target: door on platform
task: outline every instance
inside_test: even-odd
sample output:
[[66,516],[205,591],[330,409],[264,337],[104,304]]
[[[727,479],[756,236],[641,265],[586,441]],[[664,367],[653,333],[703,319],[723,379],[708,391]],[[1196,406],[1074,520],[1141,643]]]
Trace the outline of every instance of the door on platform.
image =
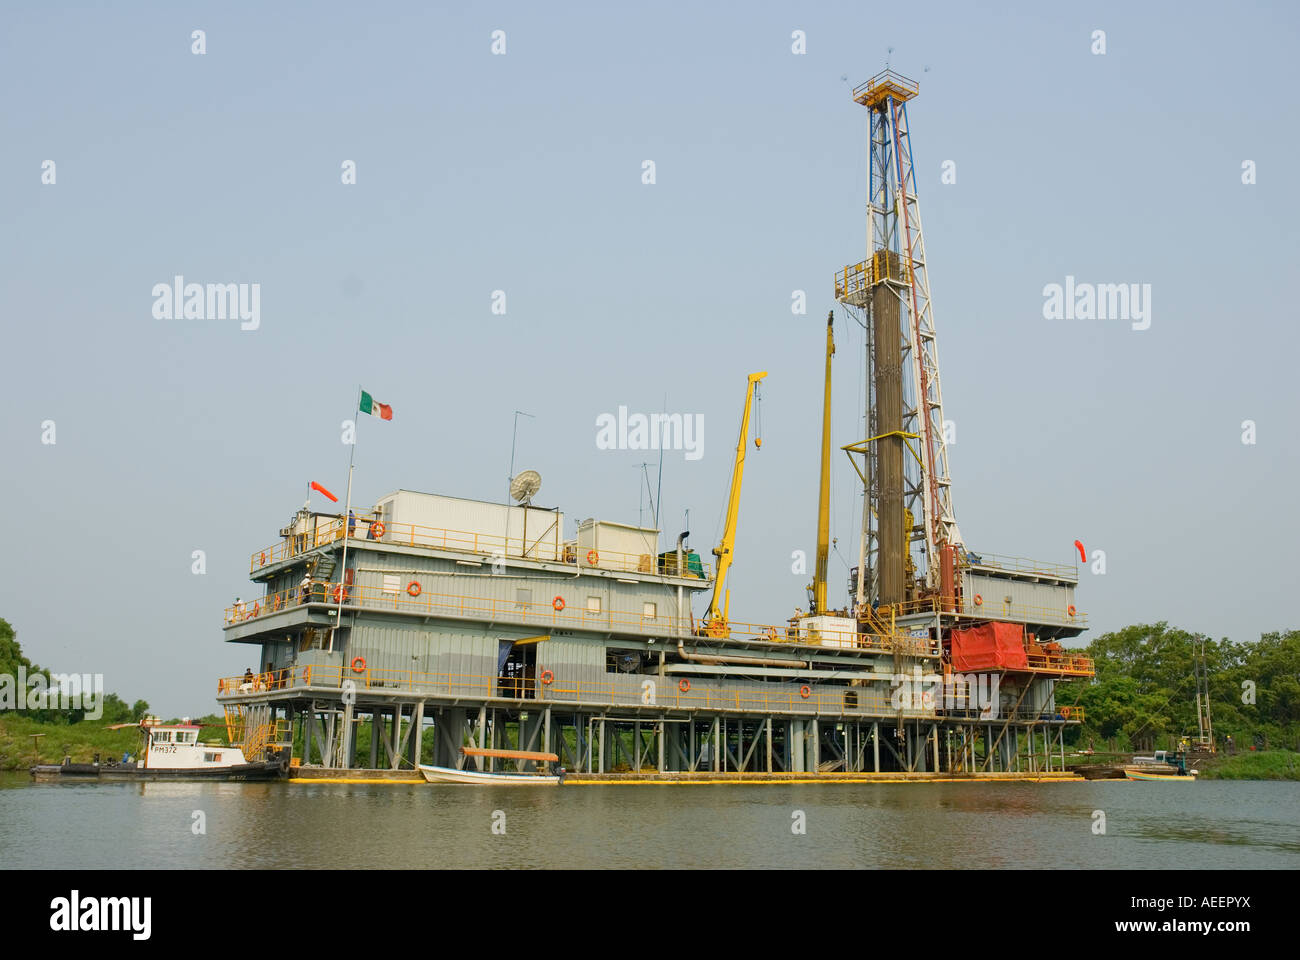
[[533,699],[536,695],[536,676],[537,646],[535,642],[522,643],[506,639],[500,639],[498,659],[498,690],[500,696],[527,699]]

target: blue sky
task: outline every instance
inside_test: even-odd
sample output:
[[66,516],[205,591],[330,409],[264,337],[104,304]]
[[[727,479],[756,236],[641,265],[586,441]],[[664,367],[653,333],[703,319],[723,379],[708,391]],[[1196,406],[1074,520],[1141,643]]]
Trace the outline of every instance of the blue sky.
[[[764,369],[764,448],[748,462],[732,587],[733,618],[778,622],[806,601],[790,553],[814,548],[822,338],[835,270],[863,256],[867,117],[848,92],[886,63],[922,84],[910,114],[939,340],[956,514],[972,549],[1070,562],[1075,538],[1108,554],[1106,576],[1083,573],[1077,600],[1097,631],[1158,619],[1238,640],[1293,626],[1296,305],[1296,8],[1285,4],[1173,4],[979,7],[963,4],[464,5],[196,4],[9,6],[0,17],[0,303],[8,395],[0,421],[0,489],[10,510],[0,562],[0,608],[35,661],[60,670],[105,673],[107,686],[171,714],[211,711],[216,676],[239,672],[254,658],[221,640],[221,608],[249,594],[247,556],[272,542],[312,479],[344,488],[348,450],[338,440],[359,383],[396,410],[395,421],[362,423],[354,492],[362,504],[399,487],[494,499],[506,485],[513,410],[522,409],[517,463],[545,477],[541,500],[577,517],[637,520],[640,452],[597,450],[595,417],[620,407],[704,415],[704,457],[664,459],[665,538],[690,508],[694,544],[706,555],[720,528],[746,374]],[[192,282],[261,284],[261,327],[246,332],[231,320],[155,320],[151,288],[180,274]],[[1152,323],[1043,319],[1043,287],[1070,275],[1083,282],[1152,284]],[[859,337],[840,321],[834,444],[858,441]],[[858,522],[851,467],[836,460],[833,529],[851,565]],[[832,558],[832,599],[842,598],[847,564]],[[807,315],[790,312],[795,289],[808,291]],[[206,551],[207,575],[191,574],[192,550]],[[340,184],[342,161],[356,161],[357,184]],[[1244,419],[1257,421],[1257,444],[1240,442]],[[206,54],[191,54],[192,30],[206,31]],[[806,31],[807,54],[791,53],[792,31]],[[489,310],[496,289],[508,295],[504,317]],[[1106,31],[1106,54],[1092,54],[1092,31]],[[41,444],[43,421],[55,420],[57,443]],[[56,183],[41,184],[43,161],[56,161]],[[508,38],[504,57],[489,50],[496,29]],[[656,162],[656,184],[640,182],[645,159]],[[1256,162],[1257,183],[1242,184],[1243,161]],[[943,162],[956,163],[957,183],[940,183]]]

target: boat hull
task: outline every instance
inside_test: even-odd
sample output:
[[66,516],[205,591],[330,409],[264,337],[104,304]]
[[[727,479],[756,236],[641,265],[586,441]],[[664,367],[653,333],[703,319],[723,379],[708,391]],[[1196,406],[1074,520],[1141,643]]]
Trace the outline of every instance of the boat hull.
[[560,784],[561,778],[557,776],[530,774],[489,773],[481,771],[432,766],[420,765],[419,769],[425,780],[431,783],[450,783],[488,785],[555,786]]
[[167,781],[174,782],[208,781],[231,782],[270,781],[287,777],[288,765],[279,761],[265,761],[225,767],[197,768],[140,768],[133,765],[107,765],[85,764],[39,765],[32,767],[30,772],[34,781],[80,783]]
[[1130,780],[1155,781],[1194,781],[1196,777],[1189,775],[1171,774],[1149,773],[1125,769],[1125,777]]

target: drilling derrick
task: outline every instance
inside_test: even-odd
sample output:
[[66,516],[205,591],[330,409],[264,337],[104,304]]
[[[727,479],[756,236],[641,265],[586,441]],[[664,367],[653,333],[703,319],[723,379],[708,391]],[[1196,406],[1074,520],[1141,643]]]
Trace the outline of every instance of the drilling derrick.
[[[866,258],[837,272],[834,297],[863,328],[866,407],[863,413],[864,439],[844,447],[865,485],[858,564],[849,582],[853,616],[860,634],[889,634],[895,676],[931,670],[943,675],[935,695],[935,714],[949,725],[943,743],[952,770],[1038,769],[1036,737],[1050,745],[1044,764],[1051,770],[1051,752],[1064,753],[1062,725],[1081,721],[1080,707],[1058,703],[1056,685],[1064,679],[1092,676],[1092,662],[1067,652],[1060,641],[1079,635],[1086,621],[1074,608],[1077,567],[969,552],[964,545],[953,510],[937,344],[907,107],[918,92],[918,84],[887,69],[853,90],[853,100],[869,112],[869,188],[866,215]],[[900,710],[894,723],[896,741],[914,756],[929,742],[940,768],[938,728],[917,731]],[[998,692],[976,696],[970,678],[983,676]]]
[[903,609],[903,604],[938,595],[951,607],[955,591],[955,559],[961,540],[952,506],[936,339],[906,105],[918,92],[917,84],[887,69],[853,90],[853,99],[870,111],[870,164],[866,259],[836,274],[835,297],[866,330],[867,407],[865,413],[866,439],[847,447],[866,487],[854,601],[855,610]]

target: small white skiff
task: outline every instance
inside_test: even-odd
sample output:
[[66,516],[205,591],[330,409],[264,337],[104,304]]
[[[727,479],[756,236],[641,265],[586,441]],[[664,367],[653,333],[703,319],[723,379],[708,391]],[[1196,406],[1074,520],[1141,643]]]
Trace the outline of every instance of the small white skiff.
[[[563,770],[558,774],[541,773],[493,772],[469,768],[458,768],[428,765],[419,765],[419,769],[425,780],[431,783],[490,784],[546,786],[557,786],[563,782]],[[461,752],[468,758],[478,757],[528,761],[540,764],[544,771],[559,760],[556,754],[528,751],[471,748],[462,746]]]

